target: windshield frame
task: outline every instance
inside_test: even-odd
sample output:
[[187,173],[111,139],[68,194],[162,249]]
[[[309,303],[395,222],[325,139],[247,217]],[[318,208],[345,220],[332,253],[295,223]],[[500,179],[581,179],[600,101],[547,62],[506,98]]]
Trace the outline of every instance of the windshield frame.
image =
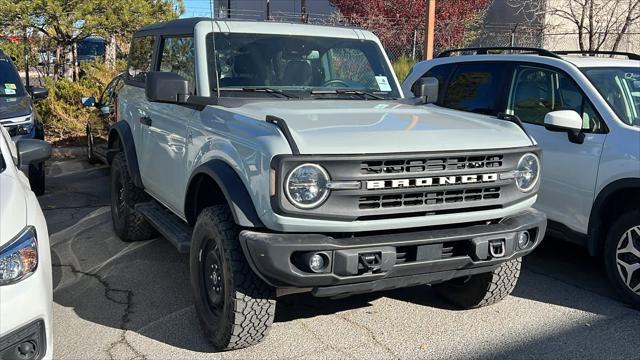
[[[397,100],[402,98],[402,92],[394,71],[384,51],[379,43],[372,39],[360,39],[345,37],[334,37],[311,35],[295,35],[274,33],[246,32],[232,32],[228,33],[208,32],[205,37],[205,52],[207,81],[206,79],[203,85],[209,88],[210,98],[218,98],[218,90],[220,90],[220,99],[225,98],[271,98],[275,100],[319,100],[323,99],[344,100],[364,100],[375,98],[357,92],[372,93],[385,99],[377,99],[383,101]],[[255,36],[257,42],[261,37],[265,38],[274,37],[292,38],[322,41],[322,40],[361,43],[365,43],[373,48],[375,59],[379,62],[378,66],[380,71],[387,79],[391,91],[384,91],[367,87],[325,87],[313,85],[281,85],[261,84],[242,86],[224,86],[220,84],[219,89],[214,85],[220,82],[216,78],[217,73],[211,65],[219,62],[219,57],[212,58],[213,48],[219,53],[219,39],[215,45],[212,40],[222,35],[227,36],[239,35],[248,37]],[[260,88],[269,90],[260,92],[250,91],[243,91],[243,88]],[[271,89],[287,95],[276,97]],[[374,76],[384,76],[378,74],[374,71]],[[316,94],[317,90],[327,90]],[[353,93],[345,93],[341,90],[346,90]],[[367,56],[368,63],[373,67]],[[324,54],[331,48],[326,48]]]
[[630,123],[626,114],[622,113],[620,109],[610,102],[605,92],[604,94],[602,87],[592,79],[591,71],[611,71],[609,75],[613,75],[615,71],[628,71],[637,72],[640,76],[640,67],[626,66],[604,66],[602,67],[584,67],[580,69],[581,71],[602,97],[610,108],[616,115],[622,123],[629,126],[640,127],[640,101],[636,106],[636,110],[638,114],[636,121],[638,123]]

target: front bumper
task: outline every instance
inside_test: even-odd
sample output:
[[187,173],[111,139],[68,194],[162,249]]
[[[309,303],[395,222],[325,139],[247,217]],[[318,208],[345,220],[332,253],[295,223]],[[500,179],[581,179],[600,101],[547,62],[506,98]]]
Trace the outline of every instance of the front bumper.
[[[393,231],[355,234],[349,237],[337,237],[321,234],[268,233],[243,230],[239,237],[247,259],[253,270],[270,285],[280,288],[309,288],[315,296],[334,296],[383,290],[401,287],[442,282],[453,278],[491,271],[504,262],[526,255],[540,244],[546,229],[546,216],[537,210],[529,209],[516,215],[504,218],[497,223],[463,226],[451,226],[411,232]],[[306,255],[320,251],[330,264],[322,273],[314,273],[299,261]],[[517,234],[527,230],[531,236],[529,244],[522,249],[517,246]],[[375,259],[371,263],[365,259]]]

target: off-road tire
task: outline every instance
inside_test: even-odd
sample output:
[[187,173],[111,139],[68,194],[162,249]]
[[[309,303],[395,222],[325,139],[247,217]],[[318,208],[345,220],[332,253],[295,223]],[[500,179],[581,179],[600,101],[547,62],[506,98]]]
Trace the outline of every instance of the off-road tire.
[[[275,290],[254,273],[245,259],[238,237],[239,230],[228,207],[222,204],[204,209],[199,215],[194,228],[190,253],[190,275],[196,310],[206,336],[216,350],[223,351],[244,348],[258,343],[266,336],[273,322],[276,307]],[[220,287],[216,295],[217,303],[212,305],[211,294],[215,289],[207,278],[213,279],[218,270],[209,275],[209,268],[213,269],[210,259],[210,254],[216,254],[216,269],[220,269],[218,283]]]
[[432,286],[441,296],[453,304],[464,309],[472,309],[494,304],[502,300],[512,292],[516,285],[519,277],[521,266],[521,257],[501,264],[498,268],[491,272],[474,275],[463,278],[454,279],[438,284]]
[[[617,251],[619,247],[625,247],[626,243],[621,243],[622,237],[633,229],[640,226],[640,210],[633,210],[625,213],[616,220],[610,228],[606,239],[603,253],[606,272],[610,281],[622,299],[622,300],[640,310],[640,295],[632,291],[630,287],[626,285],[625,280],[621,271],[624,271],[627,276],[626,270],[619,269],[617,261],[618,257]],[[634,247],[635,251],[640,251],[640,238],[636,232],[632,232],[632,240],[636,242]],[[624,255],[629,259],[631,263],[636,264],[640,261],[640,256],[628,253]],[[636,281],[640,275],[640,269],[634,271],[631,286],[634,288],[639,285]]]
[[123,152],[119,152],[114,157],[111,168],[111,216],[115,232],[122,241],[128,242],[146,240],[153,238],[157,232],[148,221],[134,209],[137,203],[149,201],[150,197],[141,189],[135,186],[129,174],[126,159]]
[[45,194],[45,164],[46,163],[42,162],[38,164],[32,164],[28,165],[28,173],[29,171],[28,177],[31,189],[35,195],[39,196]]
[[100,159],[96,157],[94,151],[93,138],[91,132],[91,128],[89,124],[88,123],[86,127],[87,149],[87,159],[90,164],[96,164],[100,162]]

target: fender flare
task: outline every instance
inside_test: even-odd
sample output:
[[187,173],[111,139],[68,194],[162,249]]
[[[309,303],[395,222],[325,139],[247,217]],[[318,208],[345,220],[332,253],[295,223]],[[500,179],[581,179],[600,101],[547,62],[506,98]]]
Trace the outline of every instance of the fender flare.
[[[118,121],[109,129],[107,159],[108,163],[111,164],[114,156],[120,151],[124,152],[127,163],[128,170],[134,184],[138,187],[144,189],[144,186],[142,182],[139,167],[133,135],[129,125],[126,121]],[[119,138],[119,142],[115,141]]]
[[604,236],[606,236],[606,229],[603,228],[603,224],[606,217],[605,215],[609,210],[605,207],[611,195],[623,189],[640,189],[640,178],[627,178],[614,181],[603,188],[598,194],[593,204],[589,219],[588,230],[587,248],[590,254],[595,256],[602,253],[602,251],[604,244]]
[[223,194],[225,199],[231,210],[235,221],[239,226],[256,228],[260,228],[264,227],[258,215],[250,195],[237,172],[228,164],[221,160],[216,159],[207,162],[201,165],[194,170],[190,176],[187,187],[188,191],[185,203],[185,214],[190,223],[195,221],[194,207],[191,198],[191,188],[194,178],[199,175],[204,174],[208,176],[216,182]]

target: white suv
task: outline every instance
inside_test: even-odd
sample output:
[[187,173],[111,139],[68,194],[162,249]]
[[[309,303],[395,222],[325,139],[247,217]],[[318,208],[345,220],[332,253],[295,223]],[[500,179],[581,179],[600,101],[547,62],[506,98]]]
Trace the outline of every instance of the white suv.
[[[464,111],[495,115],[522,124],[544,151],[543,174],[540,196],[535,206],[548,214],[549,232],[559,237],[584,245],[593,256],[603,256],[609,279],[625,300],[640,307],[640,55],[621,53],[552,52],[540,49],[520,48],[477,48],[446,51],[434,60],[421,62],[415,65],[403,83],[404,94],[420,94],[421,84],[438,81],[439,90],[428,106],[439,106]],[[457,54],[472,56],[451,56]]]
[[52,319],[52,278],[50,248],[46,223],[42,211],[34,194],[30,188],[28,179],[18,167],[28,168],[29,164],[40,163],[48,159],[51,151],[50,145],[41,140],[30,139],[18,141],[17,148],[5,128],[0,126],[0,359],[13,359],[34,360],[52,358],[53,350],[51,333]]

